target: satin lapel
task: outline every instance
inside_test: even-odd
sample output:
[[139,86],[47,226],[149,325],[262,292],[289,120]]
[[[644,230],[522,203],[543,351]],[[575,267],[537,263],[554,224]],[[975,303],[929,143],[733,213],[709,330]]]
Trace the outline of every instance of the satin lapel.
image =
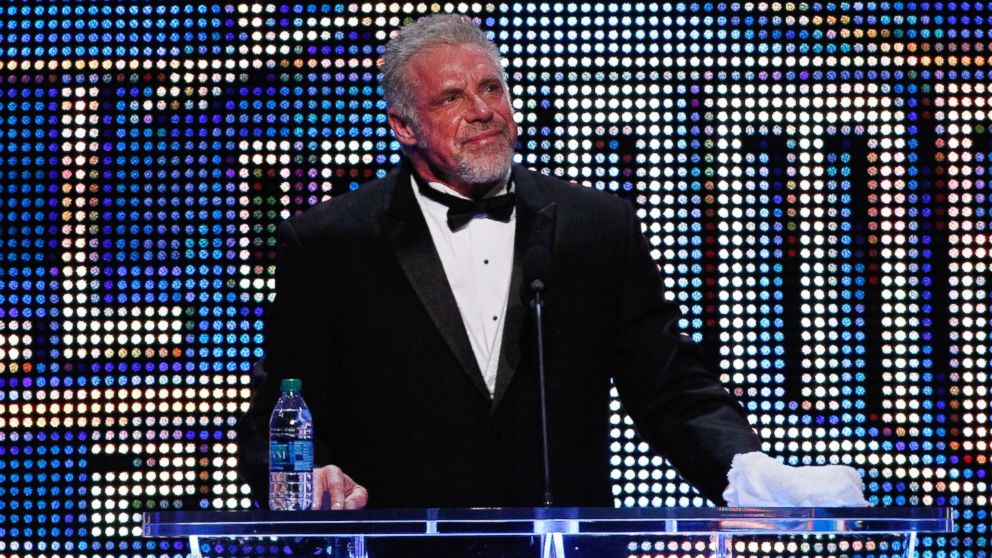
[[553,248],[557,205],[548,202],[528,171],[520,166],[514,166],[512,177],[517,198],[517,205],[514,258],[501,350],[493,401],[493,412],[504,395],[520,364],[521,344],[535,342],[530,339],[521,339],[525,321],[532,318],[529,308],[529,291],[524,282],[524,255],[535,246],[544,246],[553,259]]
[[428,313],[437,329],[450,348],[461,367],[479,391],[488,400],[490,396],[477,363],[456,302],[422,213],[412,192],[409,170],[404,166],[397,175],[390,208],[380,217],[383,228],[389,237],[399,262],[410,284]]

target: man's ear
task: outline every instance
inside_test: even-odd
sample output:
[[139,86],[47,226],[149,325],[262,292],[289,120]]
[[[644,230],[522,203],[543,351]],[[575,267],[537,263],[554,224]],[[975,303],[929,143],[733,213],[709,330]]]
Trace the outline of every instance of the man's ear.
[[408,120],[392,109],[387,109],[387,121],[393,131],[395,136],[400,143],[405,146],[410,147],[417,145],[417,140],[413,128]]

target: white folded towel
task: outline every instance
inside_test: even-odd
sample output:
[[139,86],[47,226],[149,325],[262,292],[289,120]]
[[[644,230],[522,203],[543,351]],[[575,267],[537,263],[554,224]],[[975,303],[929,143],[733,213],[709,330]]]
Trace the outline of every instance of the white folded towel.
[[731,469],[728,473],[729,485],[722,496],[731,507],[862,507],[870,505],[863,496],[863,483],[857,471],[849,466],[835,465],[792,467],[784,464],[761,452],[751,452],[733,457]]

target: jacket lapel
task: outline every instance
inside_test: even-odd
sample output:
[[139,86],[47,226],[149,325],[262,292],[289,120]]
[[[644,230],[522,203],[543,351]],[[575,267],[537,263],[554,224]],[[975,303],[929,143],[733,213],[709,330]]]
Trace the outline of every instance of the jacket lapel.
[[440,334],[446,342],[463,370],[479,391],[488,400],[490,396],[477,363],[458,308],[425,220],[413,194],[408,163],[404,162],[394,176],[392,198],[387,211],[383,213],[380,219],[383,228],[389,238],[401,266],[407,278]]
[[531,298],[529,287],[523,278],[528,275],[524,267],[524,256],[538,246],[543,247],[547,254],[553,255],[553,249],[557,204],[547,202],[546,198],[533,179],[531,173],[522,167],[514,165],[512,178],[517,198],[514,257],[509,295],[492,408],[494,412],[520,365],[521,344],[535,342],[529,339],[521,339],[521,334],[524,330],[525,320],[533,318],[529,306]]

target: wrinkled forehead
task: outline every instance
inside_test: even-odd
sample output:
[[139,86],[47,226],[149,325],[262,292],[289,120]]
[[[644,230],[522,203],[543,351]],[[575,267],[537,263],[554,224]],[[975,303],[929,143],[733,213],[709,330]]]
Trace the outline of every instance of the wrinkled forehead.
[[406,77],[409,84],[419,89],[435,89],[476,82],[495,80],[505,84],[504,72],[502,68],[484,48],[473,44],[443,44],[428,47],[411,56],[406,66]]

